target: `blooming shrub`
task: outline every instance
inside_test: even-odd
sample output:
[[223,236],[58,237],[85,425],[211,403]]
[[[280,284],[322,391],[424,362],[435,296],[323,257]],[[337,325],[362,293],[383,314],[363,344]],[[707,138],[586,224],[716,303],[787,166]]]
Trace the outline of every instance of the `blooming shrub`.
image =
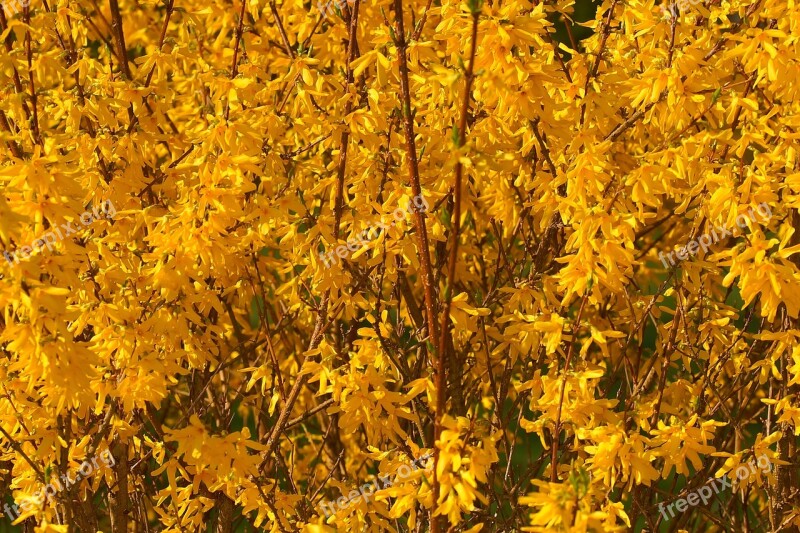
[[[357,0],[325,4],[324,13],[312,0],[33,0],[0,9],[0,252],[16,253],[67,222],[76,231],[0,264],[0,494],[9,510],[1,520],[25,531],[509,532],[514,531],[780,531],[800,527],[797,438],[800,433],[800,83],[800,8],[790,0],[709,0],[660,5],[648,0],[484,0]],[[106,449],[113,460],[43,499],[42,490]],[[78,225],[82,213],[99,213],[112,204],[115,212]],[[717,228],[737,228],[705,243],[701,238]],[[425,468],[408,467],[427,455]]]

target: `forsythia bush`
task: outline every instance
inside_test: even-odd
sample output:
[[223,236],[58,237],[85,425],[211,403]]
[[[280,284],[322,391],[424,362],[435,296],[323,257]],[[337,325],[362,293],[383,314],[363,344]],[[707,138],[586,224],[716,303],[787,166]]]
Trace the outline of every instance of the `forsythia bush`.
[[793,0],[684,0],[672,5],[643,0],[334,0],[107,0],[5,0],[0,11],[0,306],[0,487],[5,531],[232,532],[793,531],[800,526],[800,150],[800,6]]

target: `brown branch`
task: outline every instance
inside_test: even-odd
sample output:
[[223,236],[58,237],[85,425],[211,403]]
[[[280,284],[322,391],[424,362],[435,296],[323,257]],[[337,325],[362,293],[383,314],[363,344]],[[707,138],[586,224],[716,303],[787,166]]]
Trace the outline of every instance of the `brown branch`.
[[[334,212],[334,239],[338,240],[340,232],[340,227],[344,206],[344,186],[350,131],[346,129],[342,132],[339,158],[337,168],[337,185]],[[360,0],[357,0],[350,18],[349,35],[347,53],[346,78],[345,90],[348,91],[354,80],[351,64],[356,57],[357,39],[357,25],[359,13]],[[344,117],[346,117],[352,112],[353,104],[353,95],[350,96],[345,104]]]
[[288,55],[292,58],[294,58],[295,54],[293,49],[290,44],[288,37],[279,14],[274,0],[270,0],[270,7],[277,24],[280,34]]
[[[161,52],[165,39],[168,26],[174,7],[174,0],[168,0],[164,22],[162,26],[158,47],[158,51]],[[145,88],[149,87],[153,76],[156,65],[154,64],[151,68],[147,76],[145,83]]]
[[[39,126],[38,103],[38,99],[36,93],[32,64],[32,54],[30,30],[26,28],[25,39],[25,47],[28,69],[28,75],[30,94],[30,98],[32,110],[32,129],[35,141],[43,148],[44,145]],[[30,5],[24,7],[23,16],[26,26],[30,27]]]
[[[614,141],[643,117],[645,113],[651,109],[657,102],[651,102],[641,109],[640,109],[633,114],[623,123],[619,125],[610,133],[603,139]],[[662,98],[666,95],[666,90],[658,100],[660,102]]]
[[113,33],[113,28],[110,22],[106,18],[103,13],[103,12],[98,3],[97,0],[90,0],[94,8],[97,15],[102,21],[105,26]]
[[557,470],[558,462],[557,458],[561,427],[561,417],[563,404],[570,365],[574,351],[574,347],[577,341],[577,334],[579,330],[582,314],[589,295],[589,290],[587,289],[583,297],[572,329],[572,333],[566,358],[565,365],[563,372],[563,379],[555,424],[553,432],[553,440],[551,448],[551,482],[557,482]]
[[[407,60],[407,43],[404,30],[402,0],[394,0],[395,19],[395,43],[398,50],[401,93],[401,102],[408,157],[408,168],[412,191],[415,196],[422,196],[414,135],[413,118],[411,112],[409,81],[409,72]],[[424,213],[420,210],[416,210],[414,219],[415,223],[424,288],[428,333],[435,352],[439,354],[438,338],[437,315],[436,311],[437,307],[433,273],[429,252],[428,236],[426,226]]]
[[[8,146],[14,156],[21,159],[22,157],[22,151],[19,145],[13,139],[6,142]],[[2,125],[4,129],[12,135],[14,135],[14,131],[13,131],[7,118],[4,112],[0,110],[0,125]]]
[[[67,20],[69,43],[68,49],[59,31],[55,30],[59,45],[64,52],[68,69],[74,65],[78,58],[74,40],[72,39],[70,18],[67,15]],[[94,151],[98,158],[98,164],[107,184],[113,180],[113,176],[109,170],[99,146],[96,146]],[[88,115],[83,113],[80,119],[79,126],[87,131],[92,139],[96,139],[96,131]],[[84,106],[86,102],[85,92],[80,82],[78,71],[76,69],[73,73],[73,78],[77,91],[79,105]],[[49,13],[50,11],[47,3],[45,0],[44,4]]]
[[118,55],[121,59],[121,65],[123,73],[128,80],[132,80],[133,79],[130,68],[125,40],[122,18],[119,7],[118,0],[109,0],[110,9],[112,20],[112,28],[119,53]]
[[424,27],[427,20],[427,16],[432,4],[432,0],[428,0],[424,11],[420,19],[417,24],[414,32],[412,35],[412,41],[418,41],[424,28]]
[[[236,77],[238,70],[238,58],[241,40],[243,32],[244,17],[245,15],[246,0],[241,0],[242,2],[239,18],[239,20],[235,34],[235,43],[230,76],[231,81]],[[226,121],[229,119],[230,105],[230,99],[227,100],[224,116]]]
[[13,449],[22,456],[35,472],[42,483],[46,485],[46,481],[43,472],[39,468],[30,458],[24,451],[19,443],[16,442],[0,424],[0,431],[7,440]]
[[[21,78],[15,65],[12,64],[13,74],[13,80],[16,94],[24,94],[25,92],[22,86]],[[8,26],[8,22],[5,15],[4,9],[2,4],[0,4],[0,32],[5,32]],[[12,35],[10,31],[4,41],[5,50],[10,54],[13,49],[12,42]],[[27,119],[30,120],[31,114],[26,102],[23,98],[22,101],[22,107]]]
[[305,413],[289,421],[286,425],[286,429],[287,429],[301,423],[315,414],[325,409],[334,403],[333,398],[330,398],[313,408],[309,410]]
[[712,57],[719,52],[728,41],[730,35],[735,34],[740,29],[744,22],[746,20],[760,7],[762,0],[758,0],[756,3],[751,5],[746,12],[744,17],[734,25],[729,32],[727,32],[725,37],[721,37],[710,51],[703,57],[703,61],[706,62]]
[[[607,13],[606,19],[601,30],[601,39],[598,51],[591,71],[587,73],[587,77],[584,86],[584,99],[588,97],[588,90],[592,79],[596,77],[599,70],[600,63],[605,49],[607,40],[610,33],[610,26],[614,10],[617,4],[618,0],[614,0]],[[580,124],[583,125],[585,117],[586,106],[586,102],[584,101],[581,107],[581,111]]]
[[[434,428],[435,442],[439,439],[442,429],[442,421],[446,411],[446,404],[448,381],[445,376],[447,357],[454,363],[455,349],[450,328],[449,313],[456,282],[456,268],[460,229],[463,164],[459,158],[455,168],[452,244],[450,250],[448,267],[447,286],[440,327],[441,335],[438,344],[440,348],[438,355],[436,378],[437,397]],[[470,54],[466,74],[464,94],[462,102],[456,149],[460,150],[465,144],[467,124],[470,113],[471,90],[474,79],[474,66],[477,47],[478,27],[480,12],[480,4],[476,1],[472,6],[472,25]],[[440,499],[440,485],[437,473],[438,469],[439,447],[434,444],[434,470],[433,479],[434,511]],[[439,533],[442,517],[436,516],[431,518],[431,533]],[[452,371],[451,380],[455,380],[456,376]]]
[[125,533],[128,529],[129,498],[128,475],[129,470],[128,465],[128,444],[121,444],[116,451],[116,464],[114,468],[117,488],[117,490],[111,493],[111,524],[113,533]]
[[[287,397],[272,431],[271,431],[267,440],[266,447],[259,470],[263,471],[278,446],[281,434],[285,431],[289,423],[289,417],[302,389],[311,376],[306,372],[297,378]],[[327,318],[327,313],[330,297],[330,288],[325,293],[319,305],[313,332],[310,341],[308,351],[313,351],[318,347],[323,338],[324,332],[331,323]],[[352,58],[357,45],[356,36],[360,0],[355,0],[350,25],[350,39],[348,43],[347,55],[348,59]],[[338,194],[335,200],[335,224],[334,236],[338,240],[341,217],[341,208],[336,208],[342,205],[342,200]],[[347,87],[352,81],[352,71],[348,60],[347,73]],[[347,164],[340,159],[340,167]],[[345,151],[346,143],[342,148],[343,153]],[[305,360],[310,360],[311,356],[307,356]],[[343,187],[339,187],[339,191],[343,191]],[[343,181],[343,175],[339,179]]]

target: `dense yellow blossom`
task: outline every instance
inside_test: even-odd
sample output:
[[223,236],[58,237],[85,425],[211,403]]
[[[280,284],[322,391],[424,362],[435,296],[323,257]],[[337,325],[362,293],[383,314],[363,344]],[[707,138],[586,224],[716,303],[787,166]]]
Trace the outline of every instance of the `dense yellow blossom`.
[[12,523],[24,532],[269,532],[753,531],[792,531],[800,525],[800,6],[794,0],[427,0],[6,0],[0,4],[0,444],[0,531]]

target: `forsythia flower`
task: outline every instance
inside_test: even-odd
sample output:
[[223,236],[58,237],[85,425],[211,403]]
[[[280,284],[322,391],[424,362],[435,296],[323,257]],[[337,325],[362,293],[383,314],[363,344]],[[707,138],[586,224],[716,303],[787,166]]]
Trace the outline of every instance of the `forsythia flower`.
[[[0,530],[14,522],[23,531],[205,531],[461,533],[523,531],[780,530],[800,525],[800,174],[800,5],[794,0],[368,0],[4,0],[0,7]],[[709,479],[729,480],[747,467],[741,479],[694,504]]]

